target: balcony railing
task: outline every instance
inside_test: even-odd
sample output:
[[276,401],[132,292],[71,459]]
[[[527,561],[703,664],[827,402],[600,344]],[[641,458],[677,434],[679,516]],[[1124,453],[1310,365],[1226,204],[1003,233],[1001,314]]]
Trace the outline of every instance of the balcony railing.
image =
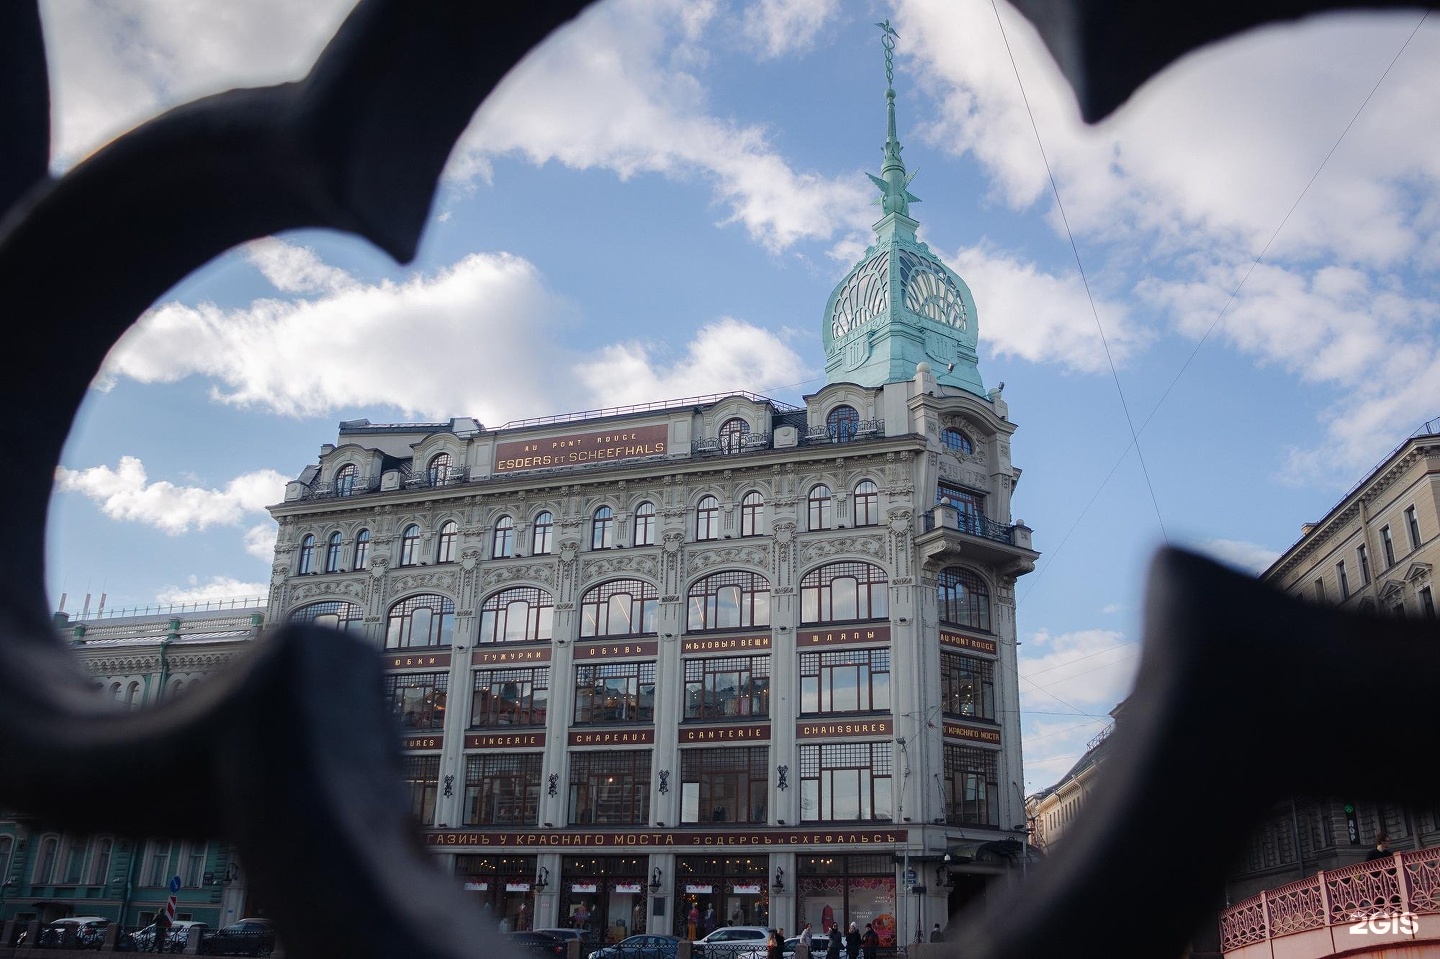
[[741,454],[769,449],[772,444],[772,435],[769,433],[749,432],[738,438],[723,441],[718,438],[706,438],[694,441],[690,444],[692,453],[699,456],[717,456]]
[[808,428],[805,432],[804,439],[807,444],[854,442],[885,435],[885,422],[882,418],[841,424],[834,426],[817,426]]
[[1291,934],[1333,926],[1395,929],[1397,923],[1413,924],[1417,915],[1440,915],[1440,847],[1431,847],[1326,871],[1254,896],[1226,910],[1220,917],[1221,950],[1227,954]]
[[929,533],[936,529],[949,529],[1015,546],[1014,525],[1005,525],[991,520],[981,515],[962,511],[955,507],[939,504],[923,514],[924,532]]

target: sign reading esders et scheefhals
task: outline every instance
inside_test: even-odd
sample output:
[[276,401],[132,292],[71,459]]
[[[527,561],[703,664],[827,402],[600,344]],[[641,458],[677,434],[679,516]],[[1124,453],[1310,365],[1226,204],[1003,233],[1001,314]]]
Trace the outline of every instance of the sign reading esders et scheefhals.
[[495,451],[495,473],[508,473],[536,469],[571,466],[665,454],[667,450],[668,425],[661,424],[583,432],[497,443]]

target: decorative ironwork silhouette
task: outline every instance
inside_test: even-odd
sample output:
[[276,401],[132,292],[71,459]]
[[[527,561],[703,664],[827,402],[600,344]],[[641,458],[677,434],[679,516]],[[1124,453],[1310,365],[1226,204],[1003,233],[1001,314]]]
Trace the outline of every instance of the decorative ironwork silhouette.
[[[5,504],[6,546],[0,560],[0,804],[32,811],[66,828],[232,840],[255,890],[273,908],[282,940],[295,955],[458,957],[501,946],[498,935],[423,851],[401,783],[398,736],[380,694],[381,663],[376,653],[342,633],[297,625],[278,628],[237,669],[160,708],[119,714],[91,686],[49,624],[41,561],[51,474],[85,390],[112,344],[155,298],[194,269],[235,244],[287,229],[325,226],[363,236],[402,262],[412,258],[446,155],[485,95],[533,45],[588,4],[582,0],[548,0],[527,5],[429,0],[362,0],[303,81],[224,93],[176,108],[115,141],[56,180],[49,177],[48,82],[37,5],[16,0],[0,4],[0,298],[31,346],[0,386],[6,405],[4,444],[16,465]],[[1207,910],[1245,834],[1274,799],[1296,792],[1356,791],[1414,802],[1440,795],[1440,766],[1426,759],[1376,762],[1375,744],[1394,742],[1394,731],[1430,728],[1429,687],[1437,665],[1434,625],[1363,617],[1301,603],[1197,557],[1165,550],[1152,567],[1140,675],[1090,807],[1063,848],[992,914],[1016,921],[971,924],[965,957],[1111,956],[1114,917],[1138,918],[1123,929],[1126,954],[1175,957]],[[1017,0],[1065,70],[1090,121],[1105,116],[1162,66],[1195,47],[1257,24],[1342,6],[1324,0],[1187,7],[1094,0]],[[1277,745],[1263,734],[1340,703],[1350,710],[1347,722]],[[1384,683],[1366,703],[1364,667],[1385,663]],[[1185,855],[1152,852],[1175,835],[1182,823]],[[1115,905],[1144,901],[1143,917]]]

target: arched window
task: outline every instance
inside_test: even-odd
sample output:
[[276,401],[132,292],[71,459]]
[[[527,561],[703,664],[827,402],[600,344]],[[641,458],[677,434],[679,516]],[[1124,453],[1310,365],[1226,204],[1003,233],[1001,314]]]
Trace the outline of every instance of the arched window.
[[448,520],[440,527],[437,538],[436,563],[445,563],[454,562],[456,558],[458,535],[458,525],[454,520]]
[[831,527],[832,519],[832,491],[827,485],[821,484],[811,488],[808,499],[808,530],[827,530]]
[[720,428],[718,438],[721,451],[727,453],[739,452],[743,448],[744,439],[751,429],[749,423],[739,416],[726,420]]
[[354,553],[354,561],[352,567],[355,570],[367,569],[369,564],[369,553],[371,538],[371,532],[367,529],[362,529],[357,532]]
[[353,464],[346,464],[337,471],[335,481],[336,496],[351,496],[355,491],[355,487],[358,477],[358,468]]
[[857,561],[847,561],[822,566],[806,574],[801,583],[802,623],[811,624],[885,618],[888,614],[888,581],[884,570],[871,564]]
[[452,600],[437,594],[420,594],[401,601],[391,608],[388,618],[385,645],[389,649],[439,646],[452,644],[455,608]]
[[986,631],[990,630],[990,604],[988,588],[984,581],[973,572],[965,569],[951,567],[943,570],[938,577],[939,615],[942,622]]
[[533,526],[532,547],[531,551],[532,555],[548,555],[552,552],[553,518],[552,512],[543,511],[535,517]]
[[941,433],[941,442],[949,450],[962,454],[971,454],[973,450],[973,444],[970,438],[963,432],[952,427],[944,429]]
[[612,548],[614,544],[614,510],[608,506],[602,506],[594,512],[592,524],[592,544],[591,548],[596,550]]
[[430,459],[426,474],[428,484],[433,487],[443,485],[450,479],[452,459],[448,452],[440,452]]
[[700,541],[719,539],[720,511],[718,499],[712,495],[707,495],[700,500],[696,510],[696,517],[695,540]]
[[553,635],[553,601],[549,592],[533,587],[516,587],[495,594],[486,599],[481,608],[479,643],[490,643],[538,641],[550,640]]
[[859,414],[854,408],[847,405],[841,405],[831,410],[827,417],[826,423],[828,436],[832,442],[847,442],[854,439],[858,431],[859,423]]
[[419,557],[420,527],[414,523],[406,526],[401,535],[401,542],[399,562],[399,566],[411,566],[417,564]]
[[515,531],[513,519],[507,515],[496,520],[492,541],[492,558],[508,558],[514,556],[514,545]]
[[584,637],[654,634],[658,592],[655,586],[640,580],[614,580],[594,587],[585,593],[582,602],[582,619],[580,635]]
[[333,573],[340,569],[342,538],[340,532],[336,531],[331,533],[327,540],[324,564],[325,573]]
[[137,681],[133,681],[127,686],[124,703],[131,708],[139,708],[143,705],[141,693],[141,684]]
[[878,488],[874,482],[867,479],[859,482],[855,487],[853,500],[854,526],[859,527],[879,525],[880,520],[880,514]]
[[643,501],[637,507],[635,513],[632,545],[636,546],[653,545],[655,541],[656,511],[654,504],[648,501]]
[[59,836],[46,836],[41,840],[35,869],[32,881],[33,885],[49,885],[53,881],[53,877],[56,870],[59,856]]
[[723,571],[700,579],[690,589],[687,600],[687,631],[696,631],[770,626],[770,584],[766,578],[756,573],[741,571]]
[[316,543],[316,537],[312,534],[306,534],[302,539],[300,547],[297,572],[300,576],[314,572],[314,563]]
[[288,623],[308,623],[344,631],[363,632],[363,617],[361,607],[357,604],[345,601],[323,601],[298,607],[289,614]]
[[740,533],[742,537],[760,535],[763,531],[764,496],[757,491],[751,491],[744,496],[741,503]]

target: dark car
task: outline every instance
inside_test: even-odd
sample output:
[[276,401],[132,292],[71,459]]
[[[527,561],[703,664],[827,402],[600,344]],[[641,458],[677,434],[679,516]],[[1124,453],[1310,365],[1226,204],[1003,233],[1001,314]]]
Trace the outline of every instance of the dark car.
[[233,924],[203,934],[200,946],[201,953],[212,955],[235,955],[268,956],[275,946],[275,933],[271,920],[262,918],[244,918]]
[[560,936],[540,931],[512,931],[504,934],[507,941],[517,947],[517,951],[526,955],[542,957],[546,959],[564,959],[568,954],[568,941]]
[[[187,920],[175,920],[167,934],[165,952],[182,953],[187,946],[191,931],[198,927],[203,935],[208,925],[203,922]],[[116,945],[116,951],[130,951],[149,952],[154,951],[154,943],[155,927],[153,923],[120,938]]]
[[591,953],[590,959],[674,959],[681,939],[668,935],[646,934],[637,934]]

